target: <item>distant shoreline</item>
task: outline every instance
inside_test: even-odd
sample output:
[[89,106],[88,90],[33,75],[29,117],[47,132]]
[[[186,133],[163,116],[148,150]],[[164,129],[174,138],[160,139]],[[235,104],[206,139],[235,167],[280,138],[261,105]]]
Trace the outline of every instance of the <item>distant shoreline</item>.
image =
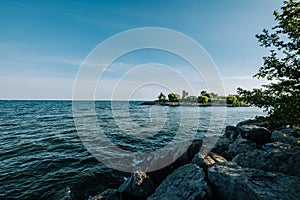
[[179,106],[186,107],[251,107],[251,105],[245,104],[234,104],[218,103],[212,102],[214,103],[204,103],[206,104],[195,102],[182,101],[176,102],[165,102],[142,100],[80,100],[60,99],[56,99],[58,100],[52,99],[14,99],[10,100],[4,99],[0,99],[0,102],[74,102],[123,102],[136,102],[141,104],[139,105],[147,105],[166,106],[175,107]]
[[150,101],[146,101],[140,104],[143,105],[151,105],[164,106],[177,107],[175,106],[192,107],[251,107],[251,105],[243,104],[233,104],[215,103],[206,103],[206,104],[194,102],[184,102],[186,101],[180,102],[166,102]]

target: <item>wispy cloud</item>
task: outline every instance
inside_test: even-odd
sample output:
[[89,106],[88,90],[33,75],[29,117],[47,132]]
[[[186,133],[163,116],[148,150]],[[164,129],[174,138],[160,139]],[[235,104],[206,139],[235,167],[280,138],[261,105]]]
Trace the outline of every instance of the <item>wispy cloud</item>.
[[[46,58],[42,60],[46,63],[60,64],[71,65],[75,65],[80,66],[83,60],[75,58],[59,57],[44,57]],[[40,61],[43,59],[39,59]]]

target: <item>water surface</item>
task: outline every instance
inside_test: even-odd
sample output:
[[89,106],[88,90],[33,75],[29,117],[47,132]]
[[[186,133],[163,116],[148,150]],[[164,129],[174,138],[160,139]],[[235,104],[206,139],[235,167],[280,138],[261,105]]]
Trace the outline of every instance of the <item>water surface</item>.
[[[0,101],[0,199],[34,199],[47,198],[56,193],[57,189],[69,187],[75,189],[86,198],[98,191],[114,186],[110,180],[114,177],[120,178],[122,174],[108,168],[92,156],[83,145],[77,132],[73,117],[71,101]],[[226,108],[226,116],[220,114],[223,108],[214,108],[213,121],[218,123],[211,127],[211,107],[183,107],[141,106],[139,102],[113,102],[113,111],[111,107],[112,103],[108,101],[97,101],[95,105],[99,127],[114,144],[123,149],[135,152],[149,151],[160,148],[168,144],[180,131],[200,138],[206,134],[219,134],[226,125],[235,125],[240,121],[264,114],[262,110],[252,107]],[[85,124],[88,129],[90,116],[83,112],[81,117]],[[145,138],[135,137],[135,133],[144,134]]]

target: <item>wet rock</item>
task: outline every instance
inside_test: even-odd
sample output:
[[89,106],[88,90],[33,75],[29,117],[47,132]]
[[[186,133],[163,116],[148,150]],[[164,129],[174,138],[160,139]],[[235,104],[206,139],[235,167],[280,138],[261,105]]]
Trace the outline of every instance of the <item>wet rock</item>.
[[229,160],[232,160],[232,158],[241,153],[243,153],[255,150],[257,149],[257,147],[256,143],[253,142],[242,138],[239,138],[233,143],[229,145],[228,150],[223,153],[223,156]]
[[155,190],[155,186],[154,184],[146,173],[141,171],[137,171],[131,175],[118,189],[119,193],[120,192],[122,199],[145,199],[152,194]]
[[156,192],[147,199],[150,200],[158,200],[165,199],[180,200],[184,199],[188,200],[203,199],[208,199],[211,194],[210,188],[205,180],[205,174],[203,170],[194,164],[188,164],[177,169],[164,180],[161,184],[155,191]]
[[256,150],[247,152],[240,154],[233,158],[233,161],[243,167],[249,168],[262,169],[260,170],[279,172],[289,175],[296,176],[300,176],[300,148],[292,148],[290,145],[281,143],[270,143],[262,146],[263,150]]
[[224,132],[224,137],[228,138],[232,140],[235,140],[239,134],[236,127],[234,126],[226,126],[225,133]]
[[258,144],[263,144],[271,142],[271,133],[267,128],[256,125],[249,124],[245,124],[238,127],[237,129],[240,135],[245,139],[250,140]]
[[108,189],[106,190],[100,194],[95,196],[90,199],[92,200],[119,200],[120,198],[120,193],[115,189]]
[[209,165],[211,165],[218,162],[227,162],[227,160],[221,156],[215,153],[211,152],[210,152],[206,155],[204,155],[200,153],[196,154],[195,155],[191,163],[191,164],[195,164],[201,167],[202,168],[207,169]]
[[268,172],[260,170],[253,169],[243,168],[232,162],[226,162],[222,163],[217,163],[208,168],[208,178],[214,192],[214,198],[222,200],[235,200],[246,199],[257,200],[262,199],[267,200],[280,199],[284,200],[297,199],[299,198],[300,186],[300,178],[286,175],[281,173]]
[[277,130],[273,131],[272,134],[271,138],[272,142],[279,142],[289,144],[293,146],[297,146],[298,144],[298,137],[294,136],[296,135],[295,132],[297,132],[293,129],[286,129],[279,131]]

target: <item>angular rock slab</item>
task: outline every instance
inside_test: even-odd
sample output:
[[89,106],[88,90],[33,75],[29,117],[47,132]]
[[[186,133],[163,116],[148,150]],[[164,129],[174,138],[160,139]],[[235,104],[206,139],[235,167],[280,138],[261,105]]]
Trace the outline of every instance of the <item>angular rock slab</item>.
[[211,165],[218,162],[227,162],[227,160],[221,156],[215,153],[211,152],[210,152],[206,155],[201,154],[201,152],[197,154],[196,153],[191,163],[192,164],[196,164],[202,168],[206,169]]
[[245,139],[250,140],[258,144],[263,144],[271,142],[271,133],[267,128],[258,126],[256,125],[250,125],[246,124],[238,127],[237,129],[240,135]]
[[242,199],[257,200],[272,200],[276,199],[285,200],[299,199],[300,189],[300,178],[298,177],[288,176],[281,173],[268,172],[260,170],[251,169],[247,168],[243,168],[232,162],[228,162],[226,163],[217,163],[211,166],[208,170],[208,178],[214,192],[216,196],[214,198],[222,200],[238,200]]
[[249,120],[245,120],[240,122],[235,126],[238,127],[239,127],[243,125],[254,125],[262,127],[266,127],[267,125],[267,124],[266,120],[251,119],[247,119]]
[[298,146],[298,137],[296,137],[294,136],[292,131],[289,132],[286,128],[285,130],[278,131],[278,130],[273,131],[272,134],[271,138],[272,142],[280,142],[292,145],[293,146]]
[[122,183],[118,189],[120,193],[121,198],[126,199],[145,199],[152,194],[155,190],[155,185],[146,173],[141,171],[135,171],[123,184]]
[[255,150],[243,153],[240,154],[233,158],[233,161],[243,167],[248,168],[253,168],[268,171],[274,171],[279,172],[293,176],[300,176],[300,148],[292,148],[291,145],[275,142],[277,143],[269,143],[262,146],[263,150]]
[[252,141],[241,138],[238,138],[235,142],[229,145],[228,150],[223,153],[224,157],[228,159],[228,160],[232,160],[232,158],[241,153],[249,152],[255,150],[257,150],[257,146],[256,143],[252,142]]
[[224,152],[225,152],[227,149],[228,151],[229,145],[233,143],[233,141],[228,138],[224,137],[219,137],[217,141],[217,142],[212,149],[212,152],[214,152],[223,156],[224,158]]
[[205,174],[203,170],[194,164],[188,164],[177,169],[164,180],[161,184],[156,190],[154,194],[149,197],[148,200],[169,200],[167,199],[176,200],[183,200],[181,199],[190,200],[196,200],[209,199],[211,194],[210,188],[209,188],[205,179]]
[[237,127],[233,126],[226,126],[225,133],[224,132],[224,137],[228,138],[232,140],[235,140],[238,136],[239,134],[237,130]]

